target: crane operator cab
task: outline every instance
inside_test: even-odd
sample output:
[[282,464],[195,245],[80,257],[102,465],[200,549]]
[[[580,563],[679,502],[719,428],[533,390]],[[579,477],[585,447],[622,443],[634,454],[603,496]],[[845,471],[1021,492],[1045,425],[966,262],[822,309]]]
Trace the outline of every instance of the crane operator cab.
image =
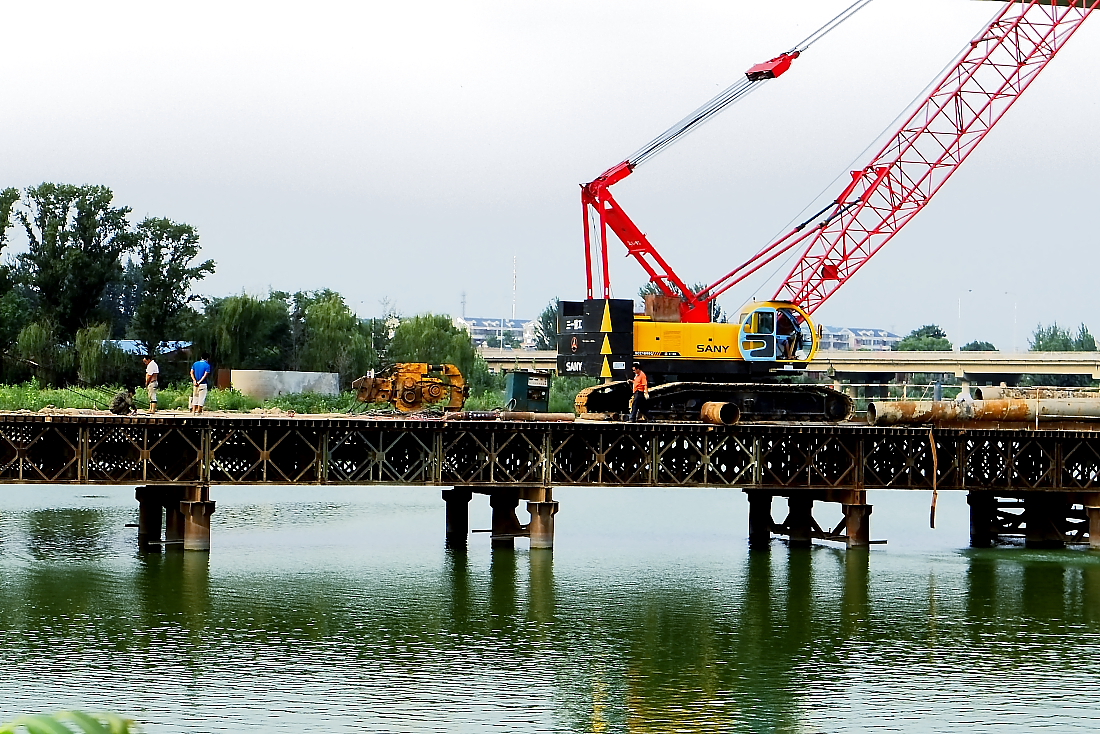
[[807,313],[794,303],[784,302],[768,302],[761,304],[752,304],[739,316],[740,332],[738,342],[739,352],[746,361],[792,363],[804,363],[810,361],[817,349],[817,341],[812,322]]

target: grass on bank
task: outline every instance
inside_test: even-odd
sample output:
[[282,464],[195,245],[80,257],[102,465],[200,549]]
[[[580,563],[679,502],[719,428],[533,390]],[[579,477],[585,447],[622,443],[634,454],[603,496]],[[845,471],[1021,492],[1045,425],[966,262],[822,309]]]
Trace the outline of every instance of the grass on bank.
[[[117,386],[93,387],[47,388],[33,381],[17,385],[0,385],[0,410],[7,411],[23,410],[36,411],[48,407],[105,410],[113,397],[121,388]],[[236,390],[213,389],[209,391],[205,408],[210,411],[232,411],[247,412],[257,408],[274,408],[301,413],[345,413],[360,405],[351,391],[334,396],[307,393],[287,395],[262,401],[245,395]],[[185,385],[171,385],[158,391],[158,408],[162,410],[188,410],[192,389]],[[138,391],[134,402],[141,410],[149,407],[145,391]]]
[[[46,387],[34,380],[26,383],[13,385],[0,385],[0,411],[37,411],[43,408],[106,409],[114,395],[122,388],[117,386],[56,388]],[[346,413],[363,408],[351,390],[335,396],[306,393],[285,395],[267,400],[258,400],[231,389],[214,389],[209,391],[206,403],[206,410],[246,412],[256,409],[278,409],[304,414],[331,413]],[[573,412],[575,396],[580,389],[598,383],[588,378],[555,378],[551,384],[549,412]],[[188,410],[191,393],[190,384],[174,384],[159,390],[158,409],[163,410]],[[465,410],[491,410],[504,408],[504,390],[491,390],[467,399]],[[135,396],[135,403],[141,410],[148,407],[146,393],[140,389]],[[380,404],[372,408],[386,408]]]

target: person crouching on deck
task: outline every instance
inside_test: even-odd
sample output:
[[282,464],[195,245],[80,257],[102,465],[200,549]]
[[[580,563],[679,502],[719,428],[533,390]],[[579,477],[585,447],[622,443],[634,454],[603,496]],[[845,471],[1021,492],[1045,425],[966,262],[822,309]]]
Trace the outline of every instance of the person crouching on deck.
[[646,374],[642,369],[641,364],[636,362],[633,366],[634,377],[633,380],[633,392],[632,403],[630,413],[630,422],[638,422],[640,417],[642,421],[646,420],[648,393],[648,382]]
[[129,387],[124,390],[118,392],[114,397],[109,407],[110,412],[117,415],[129,415],[137,411],[134,406],[135,390],[133,387]]

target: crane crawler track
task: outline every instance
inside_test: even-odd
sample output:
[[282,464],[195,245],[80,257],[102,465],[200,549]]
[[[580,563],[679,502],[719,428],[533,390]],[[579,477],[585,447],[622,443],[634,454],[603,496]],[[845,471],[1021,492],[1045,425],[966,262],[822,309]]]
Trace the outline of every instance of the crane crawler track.
[[[735,403],[740,412],[740,422],[771,421],[786,421],[839,422],[849,418],[854,408],[853,399],[827,386],[802,384],[702,382],[673,382],[650,387],[647,409],[648,420],[679,421],[702,421],[701,408],[707,402]],[[575,406],[580,419],[622,420],[629,414],[632,385],[631,381],[620,381],[583,389],[576,397]]]

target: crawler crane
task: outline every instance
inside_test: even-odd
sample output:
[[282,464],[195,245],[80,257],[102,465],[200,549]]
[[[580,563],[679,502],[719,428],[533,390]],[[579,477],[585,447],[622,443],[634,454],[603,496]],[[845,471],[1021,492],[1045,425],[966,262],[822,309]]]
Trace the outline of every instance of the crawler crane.
[[[1006,4],[969,44],[898,130],[828,206],[709,285],[694,291],[673,269],[613,197],[609,189],[663,149],[767,81],[782,76],[813,43],[872,1],[860,0],[797,47],[747,71],[744,78],[622,162],[582,186],[587,290],[586,301],[563,302],[559,316],[559,374],[601,377],[608,383],[582,391],[577,398],[577,412],[590,417],[618,417],[626,412],[631,392],[630,366],[641,362],[651,385],[650,415],[657,419],[690,420],[843,420],[851,414],[850,398],[823,386],[778,383],[775,376],[804,370],[818,348],[818,334],[810,316],[921,211],[1099,4],[1100,0],[1017,0]],[[796,262],[769,302],[749,304],[734,323],[712,323],[710,306],[723,293],[788,253],[797,253]],[[608,229],[621,241],[659,293],[646,298],[646,314],[635,316],[631,300],[612,299],[608,268]]]

